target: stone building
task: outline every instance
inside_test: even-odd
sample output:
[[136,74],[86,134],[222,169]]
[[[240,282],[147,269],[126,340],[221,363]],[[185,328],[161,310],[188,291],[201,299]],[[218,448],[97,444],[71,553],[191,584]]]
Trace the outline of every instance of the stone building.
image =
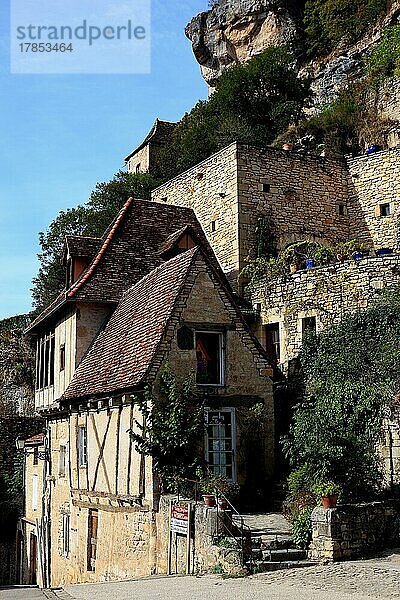
[[[172,203],[193,208],[228,278],[243,292],[237,277],[249,260],[256,257],[256,225],[258,217],[266,215],[280,251],[292,243],[307,240],[328,244],[354,240],[370,248],[371,256],[377,251],[392,252],[391,261],[396,263],[399,244],[400,146],[373,154],[344,159],[324,158],[312,155],[268,148],[255,148],[235,143],[153,191],[152,199],[161,203]],[[288,304],[293,313],[298,301],[307,302],[307,294],[313,297],[313,274],[305,272],[292,277],[305,281],[304,288],[300,285],[291,286],[291,279],[270,283],[266,288],[257,289],[252,299],[253,306],[258,308],[261,303],[261,324],[269,324],[271,312],[280,314],[279,321],[284,321],[283,315]],[[380,279],[384,284],[396,281],[398,276],[390,271],[395,265],[381,259],[357,262],[356,277],[352,276],[351,284],[365,300],[365,280],[379,278],[379,271],[383,270]],[[334,294],[326,290],[337,318],[347,308],[333,302]],[[291,340],[288,344],[298,348],[298,341]],[[286,338],[292,338],[288,331]]]
[[[244,321],[227,281],[195,216],[191,209],[129,199],[100,240],[66,239],[65,259],[67,287],[49,308],[30,325],[28,334],[37,338],[37,374],[36,407],[47,421],[45,474],[42,494],[43,512],[36,520],[36,532],[45,542],[38,545],[39,565],[48,556],[45,586],[55,586],[67,583],[129,578],[165,571],[167,549],[165,516],[159,511],[160,493],[151,458],[137,452],[128,431],[144,420],[134,399],[148,388],[156,403],[161,371],[167,363],[172,374],[178,380],[195,377],[194,403],[204,403],[206,419],[203,448],[199,450],[211,472],[224,475],[247,491],[268,483],[274,471],[274,413],[271,378],[273,371],[264,352]],[[246,415],[250,407],[262,406],[265,417],[263,436],[258,438],[257,457],[248,455]],[[24,544],[23,561],[27,564],[32,560],[28,543]],[[32,516],[27,516],[29,527],[28,537],[35,535]],[[254,432],[250,441],[254,451],[256,441]],[[27,498],[31,493],[28,475]]]
[[44,544],[43,533],[45,532],[44,521],[47,512],[43,504],[46,500],[43,493],[46,474],[45,449],[45,435],[41,433],[23,440],[24,472],[24,503],[23,514],[19,521],[17,536],[17,551],[16,580],[17,584],[37,585],[43,588],[46,581],[46,570],[47,558],[43,550]]
[[158,177],[160,165],[160,151],[170,142],[177,123],[164,121],[157,118],[150,131],[142,143],[125,158],[125,163],[129,173],[150,173]]
[[[305,333],[310,330],[318,332],[341,319],[343,315],[366,308],[380,290],[399,281],[400,269],[400,145],[368,155],[333,159],[269,148],[256,148],[234,143],[153,191],[153,199],[161,203],[173,203],[194,209],[227,276],[240,294],[245,291],[255,313],[253,329],[273,364],[277,365],[285,377],[288,373],[291,361],[299,354]],[[237,276],[248,262],[256,257],[256,223],[260,216],[267,217],[271,234],[275,238],[278,251],[293,243],[306,240],[331,245],[352,240],[369,248],[369,256],[324,267],[300,270],[283,276],[260,280],[245,290],[246,280]],[[391,449],[385,441],[383,448],[387,481],[393,478],[393,463],[399,464],[400,454],[396,424],[392,424],[390,433]]]

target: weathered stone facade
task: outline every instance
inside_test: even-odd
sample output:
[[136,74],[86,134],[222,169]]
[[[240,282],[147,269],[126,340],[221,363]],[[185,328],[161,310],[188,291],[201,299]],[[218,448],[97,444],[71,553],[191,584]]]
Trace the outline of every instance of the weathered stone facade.
[[367,308],[370,302],[383,288],[398,283],[400,276],[400,255],[390,255],[388,256],[350,260],[330,266],[303,270],[269,281],[261,281],[252,288],[251,295],[252,304],[260,306],[260,317],[257,335],[265,343],[263,325],[271,323],[279,323],[281,348],[280,362],[284,363],[296,357],[301,349],[303,332],[303,319],[316,316],[316,328],[318,332],[341,320],[343,315]]
[[217,256],[224,271],[228,274],[236,274],[239,267],[238,216],[238,184],[237,165],[238,151],[237,144],[234,143],[182,174],[153,191],[151,199],[157,202],[193,208]]
[[317,560],[336,561],[363,556],[373,550],[389,547],[397,547],[400,541],[400,507],[398,501],[388,501],[386,502],[374,502],[350,505],[343,505],[333,509],[315,508],[312,514],[312,542],[310,548],[310,557]]
[[248,256],[254,257],[255,247],[255,227],[257,216],[266,215],[270,218],[272,231],[277,239],[278,247],[284,248],[287,244],[305,239],[315,239],[326,243],[349,238],[350,220],[347,209],[349,195],[347,170],[343,161],[283,151],[272,148],[260,148],[234,143],[208,159],[158,188],[152,193],[152,199],[158,202],[164,202],[193,208],[216,253],[221,264],[230,279],[234,279],[243,267]]
[[350,195],[348,206],[349,214],[351,218],[351,228],[350,237],[357,239],[376,249],[387,248],[399,250],[400,246],[400,158],[400,146],[391,149],[367,155],[347,159],[347,164],[351,180]]

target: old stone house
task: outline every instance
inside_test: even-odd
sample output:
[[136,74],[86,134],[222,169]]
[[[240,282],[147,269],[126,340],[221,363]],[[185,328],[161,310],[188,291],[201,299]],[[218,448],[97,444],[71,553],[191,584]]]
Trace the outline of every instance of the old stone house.
[[[274,471],[274,413],[272,393],[272,370],[266,355],[246,324],[223,272],[192,210],[173,206],[129,199],[101,239],[67,238],[64,255],[67,287],[54,302],[30,325],[28,334],[37,338],[36,408],[46,418],[47,432],[44,440],[47,450],[41,490],[42,512],[35,520],[30,513],[25,515],[24,562],[33,562],[30,540],[36,534],[39,565],[44,564],[42,583],[47,587],[66,583],[127,578],[165,571],[167,549],[165,536],[166,518],[159,510],[160,496],[151,458],[138,453],[128,431],[143,418],[134,400],[149,385],[156,402],[160,371],[166,363],[177,380],[194,375],[196,379],[195,397],[204,403],[207,423],[202,454],[211,471],[224,475],[245,489],[266,485]],[[248,456],[246,412],[255,405],[263,406],[265,421],[256,456]],[[27,495],[32,494],[29,489],[33,466],[29,463],[30,474],[27,480]]]
[[[237,277],[249,260],[256,257],[256,225],[258,216],[267,216],[279,251],[296,241],[311,240],[326,244],[354,240],[371,248],[370,257],[356,262],[350,261],[329,268],[300,271],[268,282],[261,282],[251,290],[250,300],[259,317],[254,324],[254,330],[264,347],[274,352],[272,358],[284,368],[297,353],[301,345],[303,331],[308,325],[320,329],[340,318],[344,312],[365,307],[376,290],[399,281],[400,146],[372,154],[349,158],[325,158],[305,153],[290,152],[273,148],[258,148],[234,143],[153,191],[152,199],[161,203],[172,203],[193,208],[227,276],[240,293],[246,282]],[[386,249],[391,254],[375,257],[375,253]]]
[[176,124],[171,122],[161,120],[157,118],[150,131],[141,144],[125,157],[125,163],[129,173],[150,173],[155,176],[159,176],[159,171],[161,164],[161,152],[168,144],[171,140]]
[[[286,377],[291,372],[291,362],[297,357],[305,335],[310,329],[318,332],[341,319],[344,315],[366,307],[383,288],[400,282],[400,145],[362,156],[335,158],[268,148],[252,147],[235,142],[152,192],[152,199],[163,204],[172,203],[193,208],[227,276],[237,291],[245,293],[254,311],[253,330],[271,360]],[[250,288],[244,289],[247,281],[239,276],[248,261],[256,257],[256,224],[259,216],[267,218],[278,250],[282,250],[292,243],[310,240],[326,245],[353,240],[368,247],[370,255],[356,260],[348,260],[324,267],[311,268],[254,282]],[[388,442],[382,443],[387,481],[400,482],[400,447],[398,422],[386,426]],[[277,406],[283,413],[283,428],[287,426],[284,406],[278,401]]]

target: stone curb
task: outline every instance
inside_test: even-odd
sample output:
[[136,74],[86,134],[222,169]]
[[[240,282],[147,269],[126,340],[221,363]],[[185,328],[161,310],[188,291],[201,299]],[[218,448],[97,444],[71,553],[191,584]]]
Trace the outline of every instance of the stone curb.
[[55,588],[53,589],[44,589],[43,592],[44,596],[50,600],[72,600],[75,598],[72,596],[67,592],[61,588]]

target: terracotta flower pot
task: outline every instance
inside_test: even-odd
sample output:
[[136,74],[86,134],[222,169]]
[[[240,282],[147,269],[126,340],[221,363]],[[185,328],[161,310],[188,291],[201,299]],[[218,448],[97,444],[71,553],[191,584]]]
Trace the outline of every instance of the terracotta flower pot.
[[207,506],[212,507],[216,505],[216,502],[215,495],[210,494],[206,494],[204,495],[203,496],[204,504]]
[[294,263],[290,264],[290,272],[293,273],[297,272],[298,271],[298,267],[297,263]]
[[321,501],[322,499],[322,506],[325,508],[335,508],[337,504],[337,495],[329,495],[327,496],[322,496]]
[[226,510],[228,507],[228,501],[223,498],[219,498],[218,501],[218,506],[220,510]]
[[285,143],[284,145],[283,143],[282,149],[286,151],[292,151],[294,147],[295,146],[291,143]]

